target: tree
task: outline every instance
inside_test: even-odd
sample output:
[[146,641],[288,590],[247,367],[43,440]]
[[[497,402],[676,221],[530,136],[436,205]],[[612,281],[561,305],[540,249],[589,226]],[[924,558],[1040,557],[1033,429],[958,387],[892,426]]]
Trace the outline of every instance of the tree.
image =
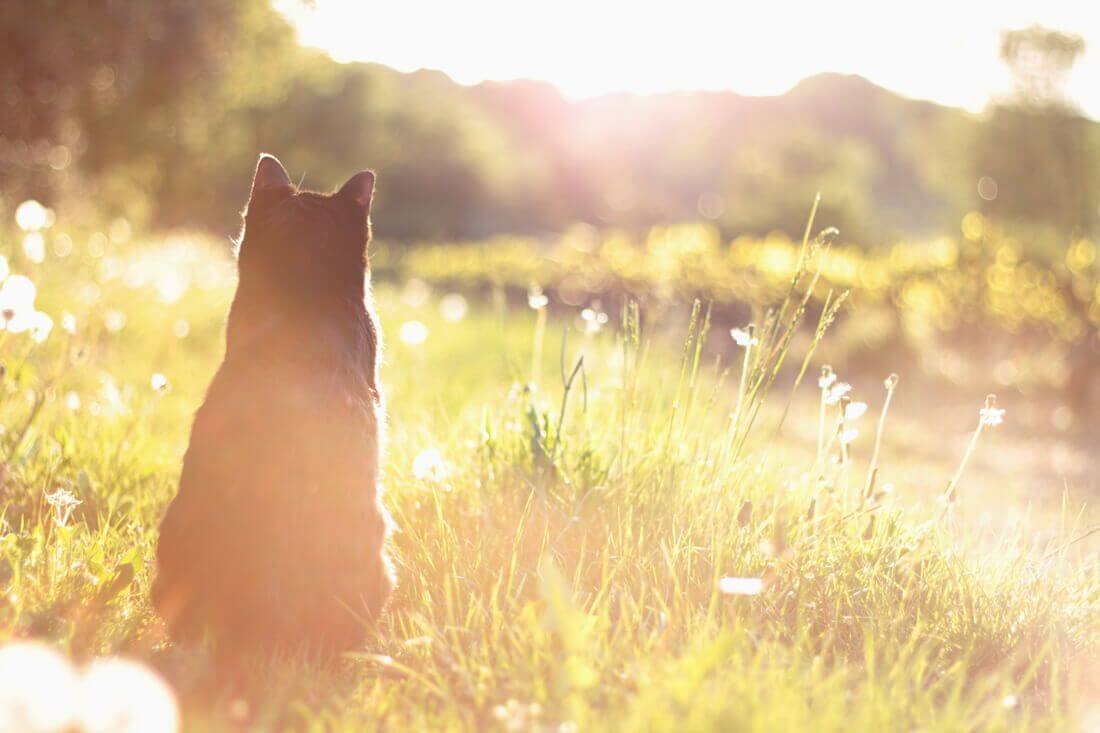
[[1092,234],[1097,224],[1097,190],[1095,135],[1092,123],[1078,112],[1066,93],[1067,77],[1086,46],[1081,38],[1036,26],[1004,33],[1000,55],[1013,75],[1013,95],[992,105],[974,144],[973,192],[984,214],[1001,222],[1033,244],[1033,252],[1053,259],[1063,250],[1070,237]]

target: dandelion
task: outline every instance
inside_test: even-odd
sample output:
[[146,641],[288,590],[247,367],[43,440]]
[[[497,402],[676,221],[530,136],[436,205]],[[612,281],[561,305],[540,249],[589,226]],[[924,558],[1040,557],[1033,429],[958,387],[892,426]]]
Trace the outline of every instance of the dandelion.
[[168,391],[169,387],[169,381],[165,375],[161,373],[152,373],[150,382],[152,389],[157,392],[162,394]]
[[820,378],[819,376],[818,385],[821,390],[828,390],[837,380],[837,375],[829,365],[823,365]]
[[980,435],[984,427],[1000,425],[1002,423],[1005,410],[997,407],[997,399],[995,394],[989,394],[986,398],[984,405],[980,410],[978,424],[963,455],[958,468],[950,481],[945,491],[944,496],[949,505],[956,500],[958,483],[967,464],[976,447]]
[[63,488],[58,488],[52,493],[46,493],[45,496],[47,503],[54,511],[54,520],[57,525],[62,527],[67,526],[72,514],[76,507],[82,504],[82,501],[78,499],[70,492]]
[[440,301],[440,311],[444,320],[448,322],[457,322],[462,320],[466,316],[468,309],[468,305],[466,299],[460,294],[452,293],[444,296]]
[[74,391],[69,391],[65,397],[65,403],[67,408],[72,411],[76,411],[80,409],[81,405],[81,399],[79,394]]
[[71,335],[75,334],[77,327],[76,317],[72,313],[64,312],[61,318],[61,328],[67,333]]
[[750,324],[749,329],[734,328],[730,330],[730,334],[735,343],[739,346],[748,348],[759,343],[759,340],[753,335],[754,327]]
[[414,477],[420,480],[438,482],[444,479],[449,472],[449,468],[441,452],[437,449],[431,448],[420,452],[414,459],[412,468]]
[[760,594],[763,589],[763,582],[762,578],[729,577],[723,577],[719,583],[719,588],[720,592],[726,595],[746,595],[750,596]]
[[547,307],[549,300],[540,287],[536,284],[532,284],[528,291],[528,303],[529,307],[535,310],[543,309]]
[[411,346],[418,346],[423,344],[427,340],[429,333],[428,327],[424,323],[414,320],[403,323],[399,329],[399,337],[402,342]]

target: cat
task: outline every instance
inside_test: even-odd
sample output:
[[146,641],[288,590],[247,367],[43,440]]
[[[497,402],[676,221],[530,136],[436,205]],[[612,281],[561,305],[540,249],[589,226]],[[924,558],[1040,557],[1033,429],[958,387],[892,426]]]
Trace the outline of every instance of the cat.
[[370,170],[358,173],[333,195],[298,190],[277,158],[264,153],[257,164],[238,249],[239,280],[227,321],[225,356],[194,419],[177,492],[161,523],[152,601],[173,639],[187,642],[212,637],[219,651],[264,649],[283,644],[302,644],[326,650],[343,650],[363,643],[394,588],[394,572],[386,547],[391,522],[380,500],[379,469],[384,413],[377,372],[382,345],[370,291],[367,251],[375,176]]

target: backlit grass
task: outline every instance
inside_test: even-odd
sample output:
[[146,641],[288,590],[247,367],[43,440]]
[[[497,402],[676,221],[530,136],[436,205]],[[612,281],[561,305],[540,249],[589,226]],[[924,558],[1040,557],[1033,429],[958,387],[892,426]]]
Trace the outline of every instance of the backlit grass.
[[[806,272],[771,331],[761,316],[755,358],[743,388],[741,349],[715,353],[705,338],[706,307],[659,328],[640,313],[605,302],[608,323],[552,300],[546,316],[492,293],[469,292],[469,311],[440,307],[442,293],[390,282],[376,286],[378,309],[387,336],[384,375],[390,419],[385,479],[387,503],[395,518],[399,590],[377,637],[334,665],[286,652],[253,661],[249,675],[228,685],[212,680],[203,649],[171,649],[163,639],[148,603],[157,522],[174,489],[192,415],[220,358],[223,320],[233,288],[232,266],[222,246],[188,238],[150,244],[73,236],[71,252],[57,257],[59,234],[49,233],[45,260],[37,265],[8,247],[11,268],[38,284],[38,305],[56,324],[42,345],[23,334],[1,334],[4,366],[0,559],[0,641],[26,637],[49,640],[79,662],[116,652],[148,662],[173,684],[190,730],[257,729],[610,731],[631,730],[1065,730],[1097,719],[1100,583],[1095,558],[1071,543],[1087,528],[1071,525],[1036,542],[1027,526],[992,539],[976,536],[954,510],[934,501],[951,476],[930,470],[922,497],[865,491],[865,464],[841,463],[829,411],[825,457],[817,466],[775,429],[801,361],[769,362],[813,275]],[[46,499],[61,488],[80,502],[66,518]],[[800,389],[816,404],[818,362],[810,360]],[[991,500],[969,494],[965,473],[956,488],[960,503]],[[783,374],[760,411],[772,367]],[[64,311],[76,319],[74,335],[60,328]],[[817,426],[813,410],[787,418]],[[890,482],[890,466],[883,465],[876,486]],[[877,413],[863,417],[869,441]]]

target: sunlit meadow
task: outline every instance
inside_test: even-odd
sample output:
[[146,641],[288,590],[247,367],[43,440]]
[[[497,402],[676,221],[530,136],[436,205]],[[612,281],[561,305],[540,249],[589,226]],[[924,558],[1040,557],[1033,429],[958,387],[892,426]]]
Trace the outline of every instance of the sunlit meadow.
[[[157,522],[174,490],[191,419],[222,352],[224,315],[234,287],[234,267],[225,244],[189,234],[145,240],[119,219],[96,231],[71,231],[46,208],[31,202],[4,212],[0,343],[3,365],[0,593],[0,730],[175,730],[253,729],[589,731],[650,730],[1095,730],[1100,723],[1100,580],[1093,551],[1096,514],[1070,486],[1044,499],[1016,496],[1003,456],[1013,451],[1011,406],[978,388],[936,425],[903,413],[907,389],[919,404],[927,387],[906,384],[904,359],[857,383],[844,371],[860,354],[830,343],[855,309],[873,301],[879,263],[849,266],[829,230],[792,244],[769,242],[725,248],[682,233],[648,247],[663,273],[685,273],[710,256],[732,268],[726,281],[711,267],[713,287],[751,288],[757,306],[742,312],[709,288],[676,300],[672,280],[645,281],[647,262],[616,259],[614,240],[572,251],[638,272],[621,298],[587,296],[596,267],[529,272],[514,243],[403,256],[378,242],[375,296],[386,337],[384,380],[390,416],[384,486],[397,527],[398,594],[376,635],[361,649],[330,662],[286,650],[252,661],[244,678],[218,681],[207,650],[169,645],[148,601]],[[944,242],[920,266],[922,288],[937,287],[939,260],[958,255]],[[983,515],[1006,500],[1022,511],[992,524]],[[917,267],[895,252],[889,267]]]

